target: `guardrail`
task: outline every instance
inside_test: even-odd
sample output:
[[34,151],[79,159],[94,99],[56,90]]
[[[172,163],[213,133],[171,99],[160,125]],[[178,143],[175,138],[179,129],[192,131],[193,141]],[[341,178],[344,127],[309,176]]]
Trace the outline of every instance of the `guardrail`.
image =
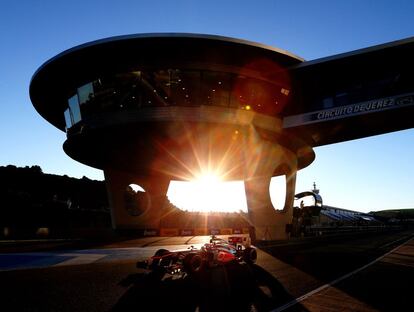
[[176,228],[171,228],[151,229],[146,229],[142,231],[143,236],[194,236],[217,235],[222,235],[245,234],[250,234],[252,228],[244,227],[242,228],[188,228],[184,229]]

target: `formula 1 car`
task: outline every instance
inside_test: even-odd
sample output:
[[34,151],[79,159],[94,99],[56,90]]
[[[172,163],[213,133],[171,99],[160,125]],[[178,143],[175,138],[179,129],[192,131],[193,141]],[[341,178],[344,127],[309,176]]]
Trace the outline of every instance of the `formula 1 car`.
[[250,246],[246,247],[242,245],[233,245],[222,239],[213,236],[208,243],[204,244],[200,249],[196,249],[192,245],[189,249],[180,251],[170,251],[166,249],[160,249],[142,265],[136,264],[140,267],[145,267],[155,273],[161,278],[166,274],[174,275],[175,274],[197,274],[205,269],[221,265],[225,265],[232,262],[243,262],[249,264],[255,263],[257,259],[257,252],[255,248]]

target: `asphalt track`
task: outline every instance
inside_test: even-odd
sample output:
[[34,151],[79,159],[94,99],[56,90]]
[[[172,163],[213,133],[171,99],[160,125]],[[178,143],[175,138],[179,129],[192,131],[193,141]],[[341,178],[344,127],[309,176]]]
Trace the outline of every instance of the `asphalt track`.
[[43,243],[29,242],[22,246],[18,246],[11,244],[2,247],[0,255],[0,272],[21,269],[45,268],[55,266],[63,266],[120,261],[137,261],[144,260],[153,255],[155,251],[162,248],[172,250],[184,250],[193,247],[198,248],[205,243],[209,242],[211,236],[190,236],[186,237],[148,237],[136,239],[132,239],[105,244],[91,248],[85,247],[82,243],[74,241],[56,241],[52,240]]
[[203,244],[209,237],[148,238],[107,244],[98,248],[66,249],[77,245],[63,243],[47,247],[37,246],[36,251],[9,247],[7,251],[0,254],[0,299],[5,311],[221,311],[412,311],[412,285],[414,281],[414,242],[410,240],[412,232],[389,232],[353,236],[274,244],[270,246],[260,246],[257,265],[236,265],[214,268],[197,277],[155,279],[144,270],[135,268],[136,261],[152,254],[157,249],[163,247],[174,249],[186,248],[190,245]]

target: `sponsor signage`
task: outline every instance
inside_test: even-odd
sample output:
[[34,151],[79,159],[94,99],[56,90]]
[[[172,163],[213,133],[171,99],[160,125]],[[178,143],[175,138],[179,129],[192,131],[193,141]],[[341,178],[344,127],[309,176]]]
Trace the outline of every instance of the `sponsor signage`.
[[309,124],[345,118],[370,113],[379,112],[395,108],[399,108],[414,105],[414,93],[410,93],[396,96],[362,102],[349,105],[336,107],[304,114],[289,116],[285,117],[283,121],[283,127],[287,128]]
[[223,235],[229,235],[233,234],[233,232],[232,228],[223,228],[220,230],[220,234]]
[[145,236],[194,236],[217,235],[221,235],[244,234],[249,234],[249,228],[213,228],[209,229],[205,228],[197,228],[193,229],[189,228],[185,229],[173,228],[161,228],[160,230],[156,229],[144,229],[142,233],[144,237]]
[[220,233],[220,229],[210,229],[210,234],[213,235],[219,235]]
[[146,229],[143,231],[143,235],[146,236],[158,236],[158,232],[159,233],[157,229]]
[[195,236],[199,236],[208,235],[208,231],[207,228],[198,228],[194,229],[194,234]]
[[194,234],[194,230],[192,229],[181,229],[180,234],[182,236],[193,236]]
[[160,231],[160,236],[178,236],[179,234],[179,230],[175,228],[162,228]]

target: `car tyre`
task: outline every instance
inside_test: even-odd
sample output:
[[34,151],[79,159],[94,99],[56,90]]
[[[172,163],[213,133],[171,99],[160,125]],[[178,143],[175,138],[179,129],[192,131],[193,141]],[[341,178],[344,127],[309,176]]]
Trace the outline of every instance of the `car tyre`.
[[[161,264],[162,260],[158,261],[153,261],[150,267],[151,271],[152,269],[152,273],[151,275],[160,280],[164,277],[165,273],[166,273],[164,267],[161,266]],[[166,249],[160,249],[155,252],[154,257],[161,257],[165,255],[170,253],[170,251]]]
[[166,249],[160,249],[156,251],[154,255],[154,256],[159,257],[164,256],[166,254],[170,253],[170,251]]
[[248,247],[244,250],[243,254],[243,258],[244,262],[249,263],[247,264],[252,264],[256,262],[257,258],[257,252],[255,248]]
[[192,274],[196,274],[202,271],[204,267],[204,261],[200,254],[195,253],[191,253],[186,255],[183,262],[184,268],[186,272]]

